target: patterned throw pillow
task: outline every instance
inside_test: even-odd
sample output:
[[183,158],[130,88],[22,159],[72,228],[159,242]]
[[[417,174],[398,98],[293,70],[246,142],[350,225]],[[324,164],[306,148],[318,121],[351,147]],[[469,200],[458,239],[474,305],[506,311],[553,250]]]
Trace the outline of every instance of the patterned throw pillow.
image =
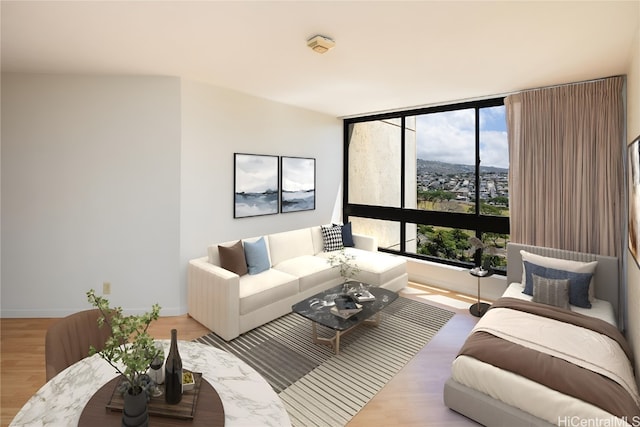
[[533,274],[533,297],[532,301],[563,308],[570,309],[569,302],[569,295],[570,279],[552,279],[546,278]]
[[339,250],[343,248],[342,233],[341,226],[337,225],[332,226],[321,226],[321,230],[323,238],[324,244],[324,251],[327,252]]

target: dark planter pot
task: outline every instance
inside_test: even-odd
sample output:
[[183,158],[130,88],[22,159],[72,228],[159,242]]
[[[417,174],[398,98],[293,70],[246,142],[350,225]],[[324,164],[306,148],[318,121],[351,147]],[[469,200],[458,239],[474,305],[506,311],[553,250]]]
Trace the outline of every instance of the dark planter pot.
[[122,427],[147,427],[149,423],[149,419],[147,401],[147,394],[143,391],[137,394],[132,394],[128,391],[124,391],[124,406],[122,420]]

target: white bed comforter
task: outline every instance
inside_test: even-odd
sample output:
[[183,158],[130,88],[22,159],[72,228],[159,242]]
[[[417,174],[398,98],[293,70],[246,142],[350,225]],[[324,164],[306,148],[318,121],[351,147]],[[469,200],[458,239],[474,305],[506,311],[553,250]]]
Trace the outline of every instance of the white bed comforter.
[[[573,325],[506,308],[496,308],[489,311],[478,323],[472,332],[480,330],[529,348],[550,354],[604,375],[621,384],[639,404],[640,400],[633,374],[633,369],[624,352],[614,340],[589,330]],[[452,366],[452,378],[459,383],[487,394],[496,399],[557,425],[571,425],[577,418],[595,423],[590,425],[631,425],[640,420],[622,420],[595,406],[570,396],[565,395],[533,381],[464,355],[455,359]]]

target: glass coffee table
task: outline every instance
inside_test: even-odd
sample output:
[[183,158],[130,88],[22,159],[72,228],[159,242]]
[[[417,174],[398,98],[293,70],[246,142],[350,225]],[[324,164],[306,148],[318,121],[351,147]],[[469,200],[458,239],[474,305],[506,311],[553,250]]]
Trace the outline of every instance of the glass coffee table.
[[[292,311],[312,321],[312,337],[315,343],[331,346],[336,355],[340,352],[340,337],[361,324],[378,325],[381,319],[381,311],[398,297],[397,293],[383,288],[365,285],[364,286],[375,298],[374,300],[360,302],[362,310],[346,319],[330,311],[334,305],[334,300],[343,294],[344,286],[341,284],[299,302],[292,306]],[[335,331],[335,335],[329,338],[319,337],[317,331],[317,325],[321,325]],[[355,290],[360,288],[361,283],[352,281],[347,283],[348,288]]]

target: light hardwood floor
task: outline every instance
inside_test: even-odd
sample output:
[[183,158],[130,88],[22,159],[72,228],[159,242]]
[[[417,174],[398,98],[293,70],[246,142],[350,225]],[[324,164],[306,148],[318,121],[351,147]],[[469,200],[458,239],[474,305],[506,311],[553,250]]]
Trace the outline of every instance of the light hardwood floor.
[[[477,319],[469,314],[468,307],[474,301],[473,297],[452,293],[412,282],[409,287],[400,292],[403,296],[443,307],[457,313],[443,328],[349,423],[348,427],[373,426],[469,426],[475,423],[445,407],[442,401],[442,387],[449,374],[449,366],[465,338]],[[1,427],[7,426],[26,401],[45,383],[44,338],[47,329],[56,319],[0,319],[0,391]],[[151,334],[158,339],[169,339],[172,327],[179,330],[179,339],[190,340],[209,333],[207,329],[186,315],[174,317],[162,317],[150,327]]]

